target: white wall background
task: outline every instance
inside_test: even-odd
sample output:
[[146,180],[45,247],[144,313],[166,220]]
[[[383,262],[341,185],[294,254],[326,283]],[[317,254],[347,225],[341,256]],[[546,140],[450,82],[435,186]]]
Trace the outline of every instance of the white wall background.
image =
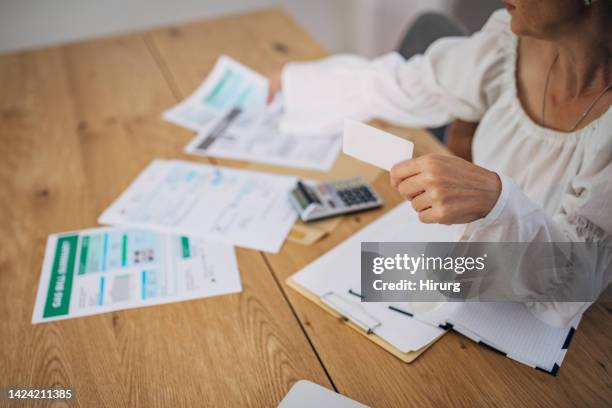
[[[149,28],[272,6],[281,6],[307,30],[314,38],[331,52],[357,52],[371,57],[395,48],[407,26],[417,15],[425,10],[435,10],[457,15],[459,0],[97,0],[0,0],[0,53],[4,53],[31,48],[125,32],[143,30]],[[491,4],[498,4],[497,0],[470,0],[469,3],[477,2]],[[463,19],[470,17],[470,13],[464,13]],[[480,19],[473,24],[481,25]]]

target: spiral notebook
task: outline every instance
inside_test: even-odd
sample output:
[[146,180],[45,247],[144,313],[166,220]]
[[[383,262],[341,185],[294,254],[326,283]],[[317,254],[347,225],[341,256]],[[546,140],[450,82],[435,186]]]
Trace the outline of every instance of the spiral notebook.
[[531,314],[524,304],[512,302],[472,302],[460,303],[456,302],[446,304],[435,311],[423,314],[413,313],[408,305],[399,303],[389,303],[392,307],[410,314],[416,319],[447,330],[451,329],[488,348],[504,356],[553,375],[557,374],[570,345],[581,317],[576,317],[569,327],[564,328],[552,327],[540,321]]

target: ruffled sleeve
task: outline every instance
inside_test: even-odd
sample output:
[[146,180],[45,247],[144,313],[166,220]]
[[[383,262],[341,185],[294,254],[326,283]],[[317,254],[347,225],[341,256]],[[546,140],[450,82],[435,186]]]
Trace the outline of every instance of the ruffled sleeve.
[[[567,268],[551,269],[545,277],[534,277],[528,265],[533,265],[533,260],[527,259],[516,261],[526,267],[513,279],[516,283],[515,292],[534,294],[561,293],[560,301],[532,302],[527,305],[535,316],[549,324],[557,326],[566,326],[579,314],[583,312],[590,304],[579,297],[590,297],[593,301],[612,281],[612,133],[612,111],[609,110],[598,122],[594,132],[586,135],[577,146],[582,159],[576,175],[570,179],[564,191],[557,211],[551,216],[535,203],[509,178],[501,174],[502,191],[495,206],[486,217],[467,225],[461,240],[473,242],[516,242],[575,243],[573,257],[579,261],[580,268]],[[567,290],[561,290],[570,286],[582,292],[567,295]]]
[[391,53],[373,60],[351,55],[338,55],[314,62],[289,63],[283,70],[282,79],[285,113],[281,123],[281,131],[302,133],[339,131],[345,118],[367,121],[376,117],[401,126],[420,127],[438,126],[457,118],[469,121],[478,121],[500,92],[499,78],[508,53],[501,38],[509,35],[509,16],[504,9],[494,13],[481,31],[469,37],[452,37],[440,39],[431,45],[424,55],[417,55],[405,61],[398,53]]

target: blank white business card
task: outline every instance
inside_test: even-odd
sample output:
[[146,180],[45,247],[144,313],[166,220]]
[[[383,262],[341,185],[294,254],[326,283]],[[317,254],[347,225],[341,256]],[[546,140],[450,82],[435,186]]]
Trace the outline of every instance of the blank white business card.
[[407,140],[368,125],[349,119],[345,119],[344,124],[343,147],[343,152],[348,155],[388,171],[396,164],[402,161],[407,160],[412,158],[414,144]]

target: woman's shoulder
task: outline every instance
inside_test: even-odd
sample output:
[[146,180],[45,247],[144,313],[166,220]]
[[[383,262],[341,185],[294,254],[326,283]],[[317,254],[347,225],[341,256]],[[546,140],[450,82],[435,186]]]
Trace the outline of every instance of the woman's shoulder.
[[515,62],[518,41],[515,34],[511,31],[510,24],[511,16],[505,9],[501,9],[492,13],[479,32],[474,34],[474,43],[481,47],[481,54],[482,62],[485,63],[491,58],[486,58],[485,55],[493,55],[496,64],[505,63],[512,70]]
[[515,95],[515,69],[517,58],[518,41],[516,35],[511,31],[510,24],[511,16],[504,8],[493,12],[478,34],[481,48],[477,54],[478,65],[481,71],[487,73],[482,76],[481,89],[489,107],[498,101],[502,95]]

